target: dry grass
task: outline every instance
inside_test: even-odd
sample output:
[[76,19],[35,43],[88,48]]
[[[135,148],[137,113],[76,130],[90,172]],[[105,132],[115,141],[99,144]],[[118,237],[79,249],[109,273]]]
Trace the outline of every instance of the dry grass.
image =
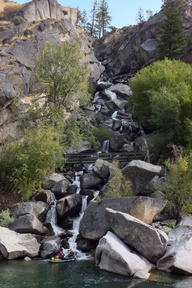
[[14,2],[5,2],[2,0],[0,0],[0,20],[6,20],[7,17],[11,14],[15,12],[21,8],[22,6],[21,4]]

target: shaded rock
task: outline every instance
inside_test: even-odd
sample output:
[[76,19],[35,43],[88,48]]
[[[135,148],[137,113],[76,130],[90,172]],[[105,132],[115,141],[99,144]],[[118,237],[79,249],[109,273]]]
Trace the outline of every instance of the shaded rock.
[[92,151],[92,147],[89,141],[82,141],[80,147],[78,148],[74,145],[73,145],[68,149],[67,154],[77,154],[79,153]]
[[150,189],[149,188],[149,183],[156,175],[160,176],[162,172],[162,167],[160,166],[151,164],[144,161],[138,160],[133,160],[127,165],[122,169],[122,173],[126,176],[126,179],[130,180],[132,184],[132,188],[135,195],[139,194],[142,195],[147,195],[151,193]]
[[111,209],[107,208],[107,219],[113,232],[124,242],[136,250],[140,254],[142,255],[152,263],[156,263],[162,256],[165,252],[167,247],[168,240],[168,236],[162,231],[155,229],[151,226],[145,223],[126,213],[118,212]]
[[20,234],[10,230],[8,228],[0,227],[0,251],[5,258],[10,259],[14,259],[27,256],[33,258],[37,256],[38,256],[39,252],[40,245],[36,239],[35,237],[30,234]]
[[81,195],[77,194],[73,194],[60,199],[60,200],[57,201],[56,206],[57,211],[59,218],[58,220],[60,221],[60,220],[68,217],[69,216],[76,215],[80,212],[82,204],[82,199]]
[[192,275],[192,228],[183,226],[176,229],[172,229],[169,235],[171,242],[171,246],[169,246],[166,252],[162,258],[157,262],[157,269],[165,271],[175,273]]
[[116,235],[109,231],[99,242],[99,244],[96,249],[95,257],[96,261],[96,265],[102,270],[104,270],[122,275],[130,277],[137,273],[143,271],[142,276],[147,280],[150,274],[148,273],[151,269],[154,266],[145,259],[142,259],[120,240]]
[[80,181],[82,190],[83,189],[98,189],[103,183],[103,179],[98,176],[95,172],[92,171],[87,173],[82,176],[81,175]]
[[3,82],[0,83],[0,107],[5,105],[6,103],[11,101],[16,98],[19,94],[19,91],[17,87],[12,85],[11,83],[3,81]]
[[60,198],[65,197],[63,196],[67,195],[68,190],[71,184],[69,180],[65,178],[61,180],[55,184],[51,190],[55,195],[57,199]]
[[52,173],[48,178],[47,176],[46,183],[44,186],[44,189],[50,190],[60,181],[64,180],[65,178],[62,174],[56,173]]
[[86,239],[85,239],[80,236],[78,236],[76,241],[77,245],[77,249],[85,253],[87,252],[91,252],[91,251],[95,250],[95,249],[98,244],[98,242],[97,241],[93,241]]
[[108,88],[110,91],[115,92],[118,96],[122,97],[122,98],[127,100],[128,97],[132,95],[132,92],[129,86],[121,83],[120,83],[113,85]]
[[40,255],[41,257],[46,259],[47,258],[51,258],[49,257],[53,256],[59,252],[60,248],[60,237],[56,236],[51,236],[44,239],[43,240],[40,247]]
[[91,201],[86,209],[82,218],[80,222],[79,232],[81,236],[87,239],[95,240],[99,240],[110,229],[110,225],[106,218],[106,208],[110,208],[118,211],[128,213],[141,220],[146,223],[151,223],[155,215],[161,211],[166,205],[166,201],[159,200],[141,196],[142,197],[136,197],[116,198],[106,198],[99,201]]
[[43,190],[43,191],[36,194],[34,198],[36,202],[37,201],[41,201],[46,203],[49,204],[51,203],[53,199],[52,198],[52,194],[51,190]]
[[49,209],[49,205],[47,203],[39,201],[37,202],[29,201],[31,202],[25,202],[17,204],[12,207],[10,211],[10,215],[16,217],[17,217],[29,214],[33,215],[41,221],[43,221],[46,214]]
[[20,233],[28,233],[44,235],[48,233],[48,231],[46,227],[44,226],[43,225],[35,215],[31,214],[26,214],[24,215],[18,216],[14,222],[9,225],[10,229]]
[[108,162],[105,161],[101,159],[97,159],[93,167],[93,171],[101,178],[104,179],[108,177],[109,175],[109,166]]

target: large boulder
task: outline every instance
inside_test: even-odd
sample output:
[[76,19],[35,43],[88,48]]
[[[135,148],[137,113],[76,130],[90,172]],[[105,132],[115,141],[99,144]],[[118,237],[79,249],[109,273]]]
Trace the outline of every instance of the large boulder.
[[168,242],[168,238],[167,234],[162,231],[158,230],[147,224],[126,213],[118,212],[111,209],[107,208],[107,217],[109,224],[110,222],[110,227],[115,234],[124,242],[133,248],[139,253],[151,262],[155,263],[162,257],[166,250]]
[[139,194],[140,195],[147,195],[151,193],[152,192],[149,188],[149,182],[156,176],[160,176],[163,172],[162,167],[160,166],[151,164],[144,161],[138,160],[133,160],[122,169],[122,173],[125,175],[126,179],[130,180],[132,184],[132,188],[135,195]]
[[73,195],[69,195],[65,197],[64,197],[57,201],[56,206],[56,208],[58,216],[58,220],[59,222],[64,219],[68,217],[69,216],[78,215],[78,214],[81,210],[82,203],[82,199],[81,195],[77,194],[71,194]]
[[0,251],[5,258],[10,259],[14,259],[27,256],[33,258],[38,256],[39,255],[39,251],[40,245],[38,242],[35,237],[30,234],[20,234],[10,230],[8,228],[0,227]]
[[16,14],[20,16],[29,21],[40,20],[46,19],[48,18],[57,19],[59,20],[64,18],[64,13],[60,4],[58,4],[57,0],[33,0],[23,6],[21,10]]
[[102,270],[104,270],[122,275],[130,277],[136,274],[138,275],[142,273],[142,278],[148,279],[150,275],[148,272],[152,269],[153,265],[146,260],[139,256],[134,252],[114,234],[112,232],[108,232],[101,240],[100,238],[99,244],[96,249],[95,257],[96,261],[96,265]]
[[47,228],[44,226],[34,214],[26,214],[24,215],[18,216],[14,222],[9,225],[10,229],[20,233],[29,233],[43,235],[47,234],[48,232]]
[[188,274],[192,275],[192,227],[182,226],[181,226],[176,229],[171,230],[170,234],[169,232],[170,244],[171,244],[164,255],[157,263],[157,268],[164,271],[169,272],[183,274]]
[[52,256],[53,256],[59,252],[61,244],[60,243],[61,240],[60,237],[56,236],[51,236],[44,239],[43,240],[41,244],[40,251],[40,255],[41,257],[46,259],[51,257]]
[[94,171],[90,171],[92,172],[89,172],[81,176],[80,181],[82,190],[83,189],[96,189],[101,188],[103,183],[104,183],[104,180],[97,175]]
[[106,198],[99,201],[91,201],[85,211],[80,223],[79,231],[82,237],[92,240],[98,240],[105,235],[110,228],[110,224],[108,222],[106,218],[106,208],[110,208],[118,211],[128,213],[141,220],[146,223],[150,224],[153,220],[154,216],[160,212],[165,206],[167,202],[162,200],[146,197],[140,196],[135,197],[117,198]]
[[45,216],[49,209],[49,205],[46,203],[41,201],[35,202],[31,201],[29,202],[25,202],[17,204],[16,204],[12,207],[10,212],[11,216],[17,217],[29,214],[31,214],[35,216],[41,221],[43,221]]
[[51,190],[55,195],[57,199],[61,198],[67,195],[68,190],[71,185],[70,181],[67,179],[65,178],[61,180],[55,184]]

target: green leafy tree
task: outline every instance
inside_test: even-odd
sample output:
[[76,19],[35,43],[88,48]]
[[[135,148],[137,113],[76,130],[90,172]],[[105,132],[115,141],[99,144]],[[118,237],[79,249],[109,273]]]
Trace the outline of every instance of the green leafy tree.
[[130,106],[134,107],[134,111],[133,116],[139,119],[140,122],[147,128],[156,132],[155,138],[156,140],[156,148],[165,154],[168,143],[172,143],[186,147],[192,147],[191,134],[190,130],[192,121],[192,70],[191,66],[178,60],[170,60],[166,59],[162,61],[158,61],[152,65],[144,68],[138,72],[130,84],[133,94],[129,99],[128,102]]
[[2,210],[0,213],[0,226],[7,227],[15,220],[13,216],[12,218],[10,215],[10,213],[9,209],[5,210]]
[[20,143],[16,142],[9,143],[8,145],[4,146],[0,154],[0,168],[1,188],[6,191],[10,191],[20,193],[24,196],[27,200],[36,189],[40,189],[44,179],[52,171],[59,167],[62,169],[65,160],[63,157],[64,148],[62,146],[60,142],[60,136],[58,132],[54,129],[50,127],[39,125],[40,126],[29,129],[25,131],[25,135],[23,139]]
[[169,59],[179,59],[184,52],[185,50],[185,39],[184,35],[183,12],[183,1],[181,0],[168,0],[164,5],[164,11],[165,19],[160,27],[159,32],[159,43],[157,51],[157,58],[160,60],[165,58],[166,57]]
[[65,41],[60,45],[55,47],[49,42],[45,43],[35,61],[34,68],[32,72],[30,81],[31,87],[34,90],[38,88],[41,92],[45,92],[48,98],[48,102],[64,107],[67,109],[74,109],[81,105],[85,104],[90,98],[88,91],[88,71],[87,67],[81,64],[81,53],[77,43],[75,42],[69,42]]
[[192,171],[192,153],[188,156],[183,156],[182,149],[174,145],[173,144],[174,159],[168,159],[165,163],[167,170],[166,185],[165,189],[166,197],[173,205],[172,210],[172,216],[177,217],[183,212],[188,213],[192,213],[192,177],[191,179]]

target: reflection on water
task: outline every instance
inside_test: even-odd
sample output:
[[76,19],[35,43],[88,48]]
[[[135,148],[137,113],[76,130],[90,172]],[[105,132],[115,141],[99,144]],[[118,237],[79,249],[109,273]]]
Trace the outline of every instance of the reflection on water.
[[[0,262],[0,288],[33,288],[31,287],[40,288],[82,288],[122,288],[166,288],[164,287],[187,288],[192,287],[192,277],[183,277],[171,278],[164,274],[152,275],[152,279],[159,282],[145,281],[135,279],[131,279],[99,270],[94,264],[93,260],[81,261],[77,261],[69,263],[59,264],[51,264],[44,260],[34,260],[32,261],[16,260],[14,261],[6,261]],[[160,282],[164,281],[164,283]]]

